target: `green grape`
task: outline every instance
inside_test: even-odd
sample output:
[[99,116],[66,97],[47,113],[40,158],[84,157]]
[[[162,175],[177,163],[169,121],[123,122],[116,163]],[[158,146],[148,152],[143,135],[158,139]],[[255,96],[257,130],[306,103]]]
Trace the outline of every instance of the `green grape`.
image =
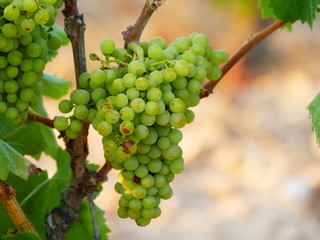
[[123,194],[124,190],[123,186],[122,186],[118,181],[114,186],[115,191],[120,194]]
[[199,56],[203,56],[205,54],[205,50],[206,50],[204,45],[197,43],[195,44],[193,44],[190,49],[190,51],[192,51],[195,55]]
[[2,114],[6,112],[8,108],[8,106],[6,102],[0,101],[0,114]]
[[152,146],[142,143],[144,142],[139,142],[137,146],[137,151],[142,154],[144,154],[148,153],[151,147]]
[[165,39],[161,37],[156,37],[150,40],[150,44],[154,44],[158,45],[163,49],[165,49],[167,44]]
[[165,126],[169,123],[171,118],[170,119],[170,114],[169,112],[165,110],[162,114],[156,116],[156,123],[161,126]]
[[131,121],[134,117],[135,115],[133,111],[130,107],[123,107],[125,108],[121,108],[119,112],[121,120],[126,121]]
[[169,139],[170,138],[164,137],[160,137],[157,142],[158,147],[163,150],[168,149],[170,147],[171,143]]
[[107,96],[107,91],[106,93],[105,89],[101,88],[97,88],[93,90],[91,94],[91,97],[94,102],[96,102],[101,99],[105,99]]
[[142,91],[146,90],[149,86],[148,81],[148,79],[143,77],[138,77],[140,78],[136,79],[135,83],[135,87],[139,90]]
[[112,53],[112,55],[115,59],[123,61],[127,61],[129,59],[129,55],[127,50],[124,48],[119,48],[115,49]]
[[126,90],[126,94],[129,100],[132,100],[136,98],[139,98],[140,95],[140,91],[135,88],[130,88]]
[[[147,190],[147,195],[150,196],[156,196],[158,192],[158,188],[154,186],[153,186],[149,188]],[[154,185],[154,179],[153,181],[153,185]]]
[[41,51],[41,46],[39,44],[35,43],[29,43],[31,44],[27,45],[26,51],[27,55],[31,58],[38,58],[40,56],[42,49]]
[[141,215],[141,213],[136,211],[132,211],[130,208],[128,211],[128,215],[130,218],[135,220],[140,219]]
[[[149,163],[147,164],[148,168],[151,173],[156,173],[160,171],[162,167],[162,161],[159,159],[151,159]],[[161,156],[161,151],[160,154]]]
[[124,94],[120,93],[122,94],[119,94],[115,97],[114,102],[114,103],[117,107],[122,108],[128,105],[128,97]]
[[126,88],[131,88],[135,86],[136,76],[130,73],[127,73],[127,74],[123,76],[123,83]]
[[16,93],[9,93],[7,96],[7,102],[10,103],[15,103],[17,101],[18,97]]
[[127,69],[128,73],[130,73],[136,76],[141,76],[145,71],[146,73],[146,69],[145,65],[137,60],[134,60],[130,62]]
[[213,65],[209,74],[207,74],[207,78],[213,81],[218,80],[220,79],[222,75],[222,70],[218,67],[214,66]]
[[81,89],[76,89],[71,92],[70,97],[71,102],[78,105],[87,105],[89,103],[90,99],[90,94],[87,90]]
[[4,87],[5,91],[8,93],[14,93],[18,91],[19,87],[18,83],[14,80],[9,80],[5,82]]
[[152,101],[148,101],[145,106],[145,113],[151,116],[155,115],[159,113],[159,106],[157,102]]
[[164,70],[163,73],[163,78],[166,82],[170,82],[174,81],[177,77],[177,72],[172,68],[168,68]]
[[168,160],[172,160],[177,159],[177,158],[182,156],[182,149],[177,145],[171,145],[168,149],[162,150],[162,154],[164,158]]
[[170,165],[169,166],[170,171],[175,174],[177,174],[181,173],[184,169],[184,163],[183,158],[179,158],[177,159],[172,161]]
[[137,138],[142,139],[146,138],[148,136],[149,132],[149,130],[147,126],[140,124],[136,126],[134,130],[134,133],[133,133]]
[[78,105],[76,106],[75,106],[73,114],[74,116],[75,117],[80,120],[84,120],[87,117],[88,113],[88,108],[84,105]]
[[156,205],[156,199],[152,196],[145,196],[142,200],[142,205],[144,209],[153,209]]
[[199,93],[202,88],[202,84],[198,81],[194,79],[193,79],[189,81],[187,87],[188,91],[191,92],[195,93]]
[[157,133],[159,138],[162,137],[167,136],[171,129],[171,127],[169,126],[165,126],[155,125],[153,126]]
[[155,214],[154,209],[155,208],[149,209],[142,208],[141,213],[142,217],[145,219],[149,219],[153,218]]
[[121,209],[122,208],[128,208],[129,206],[129,200],[127,199],[123,196],[119,199],[118,203]]
[[133,211],[138,212],[142,209],[142,204],[141,200],[137,199],[131,199],[129,202],[129,206],[128,204],[129,209]]
[[102,53],[102,54],[107,55],[109,55],[113,53],[115,49],[115,44],[113,40],[111,39],[105,39],[101,41],[100,45],[100,49]]
[[145,112],[143,112],[140,117],[141,123],[147,126],[151,126],[155,123],[156,117],[154,115],[150,115]]
[[38,9],[39,5],[39,4],[38,0],[24,0],[23,3],[23,9],[26,10],[26,11],[31,13],[36,11]]
[[10,20],[12,21],[18,19],[20,15],[20,10],[18,6],[13,4],[11,4],[4,8],[4,10],[3,15],[6,19],[10,21]]
[[6,45],[7,47],[7,45],[9,41],[1,32],[0,34],[0,48],[4,48]]
[[150,157],[145,154],[141,154],[139,153],[137,154],[136,155],[138,160],[140,164],[146,164],[150,161]]
[[90,108],[88,112],[88,114],[85,120],[86,121],[90,123],[94,122],[93,121],[96,117],[98,111],[95,109]]
[[173,190],[172,189],[169,185],[170,184],[166,185],[165,187],[159,189],[158,193],[162,199],[169,199],[171,198],[173,194]]
[[193,51],[187,50],[189,51],[185,51],[182,55],[181,59],[189,63],[196,64],[197,62],[197,58]]
[[194,93],[190,93],[189,97],[188,101],[189,99],[189,103],[188,105],[189,107],[193,107],[198,105],[200,101],[200,98],[198,94]]
[[173,113],[181,113],[185,111],[186,109],[186,108],[185,104],[183,100],[179,98],[175,98],[171,100],[169,105],[170,109]]
[[178,129],[171,129],[167,136],[168,139],[170,140],[171,144],[177,144],[181,141],[183,137],[182,132]]
[[110,139],[109,139],[103,142],[103,149],[106,155],[107,154],[109,156],[115,153],[118,147],[116,143],[114,143],[114,141]]
[[139,165],[135,170],[135,175],[140,178],[142,178],[148,175],[148,171],[149,173],[147,166],[145,165]]
[[61,101],[60,102],[58,106],[60,112],[63,113],[68,113],[72,111],[73,107],[72,102],[69,100],[65,99]]
[[145,109],[145,101],[141,98],[136,98],[134,99],[130,102],[130,106],[135,113],[140,113],[144,111]]
[[120,124],[119,128],[120,132],[124,135],[129,135],[133,133],[134,129],[134,124],[132,122],[128,121],[124,121]]
[[66,128],[65,132],[66,136],[70,139],[75,139],[79,136],[79,132],[76,132],[72,131],[70,127],[69,127],[67,128]]
[[28,19],[26,18],[22,20],[21,23],[21,29],[26,33],[30,33],[34,30],[35,26],[35,21],[32,19]]
[[183,89],[187,86],[188,82],[188,80],[184,77],[178,77],[172,82],[172,86],[176,89]]
[[157,102],[158,101],[161,99],[162,95],[162,93],[160,89],[158,88],[152,88],[147,91],[147,96],[148,100]]
[[156,71],[152,71],[149,75],[149,80],[151,80],[151,79],[155,81],[156,83],[156,85],[158,85],[162,83],[163,81],[163,76],[162,72],[155,70]]
[[39,58],[35,59],[33,61],[33,68],[32,70],[37,73],[42,73],[45,68],[45,66],[46,62],[43,60]]
[[33,70],[33,61],[30,59],[27,59],[23,60],[20,66],[20,69],[24,72],[28,72],[32,70]]
[[96,69],[92,71],[91,76],[91,80],[94,84],[101,85],[99,84],[104,84],[106,80],[106,76],[105,72],[101,69]]
[[159,174],[155,174],[154,176],[154,180],[155,180],[154,186],[158,188],[162,188],[164,187],[168,184],[167,180],[165,176]]
[[144,177],[140,179],[140,182],[141,186],[142,186],[147,189],[153,187],[154,183],[154,179],[152,175],[149,174]]
[[18,110],[16,108],[12,107],[8,107],[5,113],[6,118],[12,121],[17,119],[19,116],[20,115]]
[[[122,78],[119,78],[115,79],[109,87],[111,88],[108,88],[109,92],[113,95],[115,95],[119,93],[123,93],[126,89],[126,87],[124,86]],[[112,91],[114,92],[111,92]]]
[[90,73],[86,72],[82,73],[79,77],[79,83],[80,87],[81,87],[85,89],[87,89],[89,86],[89,82],[91,75]]
[[192,43],[190,39],[186,37],[182,37],[177,39],[176,39],[173,44],[176,49],[177,49],[179,53],[183,53],[189,49]]
[[139,162],[137,158],[135,156],[131,156],[129,159],[124,162],[124,168],[128,170],[133,171],[139,166]]
[[120,117],[119,112],[117,110],[111,109],[106,109],[105,113],[104,118],[108,123],[113,124],[117,123],[119,121]]
[[6,24],[2,26],[2,32],[3,36],[9,38],[13,38],[17,35],[18,31],[16,26],[14,24],[10,23],[6,23]]
[[179,61],[175,62],[174,69],[177,75],[180,76],[187,76],[189,74],[190,68],[188,62],[187,62],[183,60],[177,60]]
[[128,216],[128,210],[123,208],[119,208],[117,212],[118,216],[121,218],[127,218]]
[[163,92],[162,98],[164,103],[167,105],[171,104],[170,103],[175,97],[174,93],[170,91],[167,91]]
[[28,109],[29,105],[20,99],[17,99],[16,104],[15,102],[15,106],[19,112],[24,112]]
[[186,117],[187,124],[188,123],[194,122],[192,121],[195,119],[195,115],[193,111],[188,109],[188,110],[185,111],[184,114]]
[[148,57],[151,59],[160,60],[164,60],[164,56],[162,47],[158,45],[154,44],[150,44],[152,45],[149,45],[148,52]]
[[8,66],[8,62],[6,57],[4,56],[0,56],[0,69],[4,69]]
[[51,33],[48,37],[47,41],[47,45],[49,49],[54,50],[58,50],[61,46],[62,45],[61,38],[55,34],[53,33]]
[[67,118],[62,116],[59,116],[55,118],[53,123],[54,127],[55,128],[60,131],[63,131],[67,129],[68,125],[68,120]]
[[[10,78],[16,78],[18,76],[19,72],[19,68],[15,66],[9,65],[6,70],[7,76]],[[32,75],[33,78],[32,78],[29,80],[33,82],[29,84],[32,85],[37,81],[37,76],[33,76],[32,74],[33,73],[29,74],[27,74],[31,76]]]
[[175,90],[174,93],[176,97],[181,99],[185,102],[188,101],[188,100],[190,96],[190,94],[188,90],[186,89],[177,89],[179,90]]
[[165,176],[169,174],[170,172],[169,166],[163,162],[161,170],[158,172],[160,175],[164,175]]
[[35,94],[34,90],[31,88],[23,88],[20,93],[20,96],[21,100],[22,100],[27,103],[33,102]]
[[102,121],[98,124],[97,129],[98,133],[103,136],[107,136],[111,134],[112,132],[112,125],[109,123],[105,121]]
[[225,50],[221,49],[217,50],[215,50],[211,52],[209,59],[210,62],[214,65],[218,65],[227,61],[229,57],[229,53]]
[[7,56],[8,63],[14,66],[17,66],[21,64],[22,62],[22,60],[23,56],[21,52],[17,50],[12,50],[14,51],[10,51]]
[[70,125],[70,129],[75,132],[80,132],[82,130],[83,126],[81,122],[82,121],[76,120],[72,120]]
[[132,189],[132,195],[137,199],[141,199],[145,197],[146,195],[146,188],[142,187],[144,186],[138,185]]
[[42,25],[46,24],[49,21],[50,17],[50,16],[47,10],[45,9],[41,9],[37,11],[36,12],[34,15],[34,20],[37,24]]

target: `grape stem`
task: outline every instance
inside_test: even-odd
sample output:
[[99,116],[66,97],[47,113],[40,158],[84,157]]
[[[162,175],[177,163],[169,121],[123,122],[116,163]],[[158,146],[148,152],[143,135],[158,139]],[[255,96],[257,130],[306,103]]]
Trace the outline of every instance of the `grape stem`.
[[216,86],[230,69],[240,60],[251,50],[259,43],[278,29],[285,25],[288,22],[283,20],[279,20],[268,26],[262,30],[248,37],[241,47],[233,54],[230,58],[222,67],[222,76],[217,80],[208,82],[203,86],[204,88],[202,92],[200,92],[200,97],[203,98],[209,96],[213,91],[213,90]]
[[128,49],[133,51],[137,57],[139,62],[144,63],[144,53],[143,49],[139,46],[137,42],[130,42],[128,45]]
[[29,232],[38,233],[33,225],[28,219],[18,203],[15,196],[15,191],[13,187],[6,185],[1,179],[0,182],[0,201],[6,209],[17,228],[19,232]]
[[30,108],[28,110],[28,116],[29,120],[35,121],[43,124],[51,128],[54,128],[53,124],[53,120],[50,119],[42,116],[40,115]]
[[128,26],[127,30],[122,32],[123,37],[125,42],[124,47],[127,48],[129,43],[132,42],[139,42],[142,33],[145,27],[153,13],[158,7],[162,5],[163,4],[154,4],[157,2],[164,2],[163,0],[161,1],[157,0],[155,1],[153,0],[151,4],[153,8],[150,8],[150,1],[145,4],[140,15],[133,26],[132,25]]

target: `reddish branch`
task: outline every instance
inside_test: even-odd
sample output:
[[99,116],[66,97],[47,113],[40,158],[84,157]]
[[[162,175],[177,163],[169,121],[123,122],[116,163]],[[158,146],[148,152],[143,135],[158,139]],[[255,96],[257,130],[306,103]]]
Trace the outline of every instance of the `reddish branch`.
[[141,13],[137,20],[133,26],[131,25],[128,27],[126,31],[122,32],[124,38],[125,44],[125,48],[127,48],[127,47],[130,42],[135,42],[133,41],[139,42],[142,33],[145,27],[153,13],[164,1],[162,0],[163,1],[156,0],[149,4],[146,3],[143,8]]
[[13,187],[9,186],[7,186],[1,179],[0,182],[0,201],[6,209],[15,225],[16,225],[18,231],[23,232],[31,232],[38,233],[33,225],[27,218],[17,201],[15,197],[15,191]]
[[222,75],[219,80],[215,81],[211,81],[207,83],[204,85],[204,89],[200,94],[200,98],[207,97],[210,93],[211,95],[212,91],[215,87],[221,80],[228,71],[253,48],[259,43],[275,31],[280,28],[288,22],[281,20],[275,22],[259,32],[256,33],[251,36],[249,36],[245,42],[230,58],[222,67]]
[[28,114],[28,118],[33,121],[39,122],[51,128],[54,128],[53,124],[53,120],[49,119],[38,114],[32,111],[29,111]]

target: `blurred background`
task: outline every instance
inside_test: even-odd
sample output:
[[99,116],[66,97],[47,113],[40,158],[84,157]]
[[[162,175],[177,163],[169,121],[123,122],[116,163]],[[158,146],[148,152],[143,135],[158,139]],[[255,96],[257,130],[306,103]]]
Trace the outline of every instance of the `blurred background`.
[[[184,136],[181,146],[184,151],[185,171],[177,176],[172,185],[174,192],[172,199],[161,202],[162,215],[145,228],[137,227],[133,220],[117,218],[117,203],[119,196],[113,189],[116,179],[117,172],[113,170],[109,175],[109,181],[103,185],[105,189],[96,200],[96,204],[105,211],[108,225],[112,230],[110,240],[145,240],[149,239],[202,240],[318,240],[320,235],[320,152],[317,146],[308,115],[307,106],[320,89],[320,30],[320,21],[316,21],[312,30],[306,25],[294,24],[292,32],[285,30],[277,31],[259,45],[227,74],[211,95],[194,108],[197,117],[194,122],[182,129]],[[256,0],[233,1],[229,0],[169,0],[154,13],[142,36],[142,40],[149,40],[156,36],[163,36],[169,43],[178,37],[187,36],[195,31],[207,34],[214,49],[226,49],[231,54],[241,45],[247,36],[270,24],[272,20],[261,20]],[[83,13],[86,26],[86,45],[87,55],[92,52],[99,53],[99,42],[106,37],[114,39],[118,47],[123,47],[122,31],[135,22],[145,2],[144,0],[91,1],[79,0],[79,10]],[[71,46],[61,48],[60,56],[47,66],[47,72],[75,81]],[[90,148],[89,160],[102,165],[104,161],[100,137],[91,130],[89,138]],[[46,99],[45,104],[49,109],[50,118],[58,115],[57,107],[58,101]],[[54,173],[54,161],[44,157],[37,165]],[[88,60],[88,70],[91,71],[100,66]],[[62,26],[64,17],[60,16],[58,23]]]

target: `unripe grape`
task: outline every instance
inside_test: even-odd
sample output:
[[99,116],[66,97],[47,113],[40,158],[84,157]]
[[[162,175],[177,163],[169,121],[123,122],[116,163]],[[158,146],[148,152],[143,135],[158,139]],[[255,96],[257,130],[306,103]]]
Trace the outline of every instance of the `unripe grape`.
[[60,131],[63,131],[67,129],[68,125],[68,120],[67,118],[62,116],[59,116],[55,118],[53,123],[54,127],[55,128]]
[[76,89],[71,92],[70,97],[71,102],[78,105],[87,105],[89,103],[90,99],[90,95],[88,91],[83,89]]
[[87,117],[88,113],[88,108],[84,105],[77,105],[74,109],[73,115],[75,115],[73,116],[80,120],[84,120]]
[[146,195],[146,189],[143,187],[139,185],[137,185],[134,189],[133,187],[132,194],[136,199],[141,199],[145,197]]
[[187,76],[189,73],[190,69],[189,65],[186,61],[182,60],[178,60],[175,64],[174,66],[174,70],[175,70],[178,76]]
[[101,52],[105,55],[109,55],[112,54],[115,49],[115,44],[113,40],[111,39],[106,39],[102,40],[100,44],[100,48]]

